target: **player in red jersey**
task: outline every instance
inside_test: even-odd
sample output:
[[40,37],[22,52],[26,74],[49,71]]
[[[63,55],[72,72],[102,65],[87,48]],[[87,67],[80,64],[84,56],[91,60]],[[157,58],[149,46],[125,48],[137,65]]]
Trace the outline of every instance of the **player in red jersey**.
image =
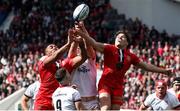
[[113,45],[97,42],[91,37],[86,33],[84,33],[83,28],[85,28],[83,22],[79,22],[78,24],[80,28],[76,28],[76,30],[74,30],[74,33],[86,39],[86,41],[90,44],[98,51],[103,53],[104,55],[104,66],[103,73],[98,85],[99,96],[100,100],[101,110],[108,110],[112,109],[115,110],[119,110],[121,105],[123,104],[123,90],[124,78],[125,74],[132,64],[133,65],[143,69],[147,71],[155,72],[159,73],[163,73],[167,75],[171,75],[171,70],[167,70],[150,64],[148,64],[140,60],[136,55],[132,53],[126,48],[128,45],[129,40],[128,35],[127,33],[122,31],[118,31],[115,36],[115,44]]
[[71,28],[68,32],[68,41],[65,45],[60,48],[58,48],[55,44],[51,44],[46,47],[45,52],[45,56],[41,57],[41,58],[38,63],[38,70],[40,75],[41,81],[40,89],[39,90],[35,100],[35,105],[34,109],[37,110],[54,110],[54,108],[52,105],[52,98],[51,98],[54,91],[59,87],[59,83],[58,82],[55,78],[55,74],[58,68],[63,67],[67,69],[70,72],[75,68],[82,64],[86,59],[86,51],[84,47],[84,43],[82,42],[80,42],[81,55],[75,57],[70,59],[71,58],[67,58],[60,63],[57,61],[60,61],[60,57],[68,50],[71,45],[72,41],[72,36],[74,36],[72,32],[72,30]]

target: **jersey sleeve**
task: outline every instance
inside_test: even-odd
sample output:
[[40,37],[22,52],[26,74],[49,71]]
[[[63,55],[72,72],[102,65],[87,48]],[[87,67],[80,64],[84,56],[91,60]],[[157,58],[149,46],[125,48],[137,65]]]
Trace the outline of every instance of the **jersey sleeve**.
[[144,102],[144,104],[146,107],[150,107],[153,99],[152,95],[151,95],[147,96],[147,97]]
[[67,58],[63,60],[61,66],[62,67],[63,67],[67,70],[68,70],[69,73],[71,73],[73,69],[72,60],[71,58]]
[[110,52],[113,53],[111,52],[113,48],[114,50],[114,46],[112,45],[107,44],[106,46],[105,44],[104,50],[104,54],[110,54]]
[[38,62],[38,68],[41,69],[44,67],[44,60],[48,58],[48,56],[44,56],[40,58]]
[[180,106],[180,103],[178,99],[175,95],[171,94],[168,95],[171,97],[168,97],[172,100],[170,101],[173,108],[175,108],[179,106]]
[[73,89],[74,92],[72,96],[73,96],[73,100],[74,102],[82,100],[81,99],[81,98],[80,94],[77,90]]
[[26,90],[24,94],[26,96],[30,98],[32,98],[34,95],[35,88],[34,83],[30,85]]
[[135,65],[139,63],[140,61],[140,59],[134,54],[129,52],[131,57],[131,61],[133,65]]

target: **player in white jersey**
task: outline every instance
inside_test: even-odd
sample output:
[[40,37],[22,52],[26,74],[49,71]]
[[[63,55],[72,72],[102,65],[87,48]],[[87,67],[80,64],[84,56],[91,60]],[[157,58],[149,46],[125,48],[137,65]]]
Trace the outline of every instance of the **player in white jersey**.
[[176,96],[177,96],[179,91],[180,91],[180,77],[176,77],[176,79],[175,77],[172,84],[172,88],[168,89],[169,92]]
[[81,97],[79,92],[75,89],[70,86],[71,77],[67,70],[63,68],[62,68],[58,70],[57,71],[55,75],[55,77],[59,82],[61,86],[55,90],[52,96],[52,97],[54,108],[56,111],[65,110],[79,110],[83,109],[83,106],[81,102]]
[[[85,42],[86,46],[87,54],[88,58],[84,63],[74,70],[73,71],[71,74],[73,75],[72,84],[75,84],[77,87],[77,89],[80,93],[82,102],[85,108],[89,110],[99,110],[99,102],[97,96],[98,94],[96,84],[97,71],[96,68],[96,54],[94,50],[89,44]],[[79,53],[78,50],[78,44],[75,44],[73,48],[70,49],[68,55],[69,57],[73,57],[77,55]],[[86,29],[82,29],[85,31],[86,31]]]
[[[23,110],[29,110],[27,109],[32,110],[33,110],[34,106],[34,102],[35,98],[40,86],[40,82],[38,81],[35,82],[28,87],[25,92],[23,96],[22,95],[21,104]],[[29,100],[30,102],[29,107],[28,104]]]
[[175,96],[169,92],[167,90],[167,84],[164,80],[160,80],[156,82],[155,93],[152,94],[148,96],[141,106],[140,105],[140,110],[145,110],[149,107],[150,107],[154,110],[156,111],[171,110],[180,110],[180,103],[176,97],[177,96]]

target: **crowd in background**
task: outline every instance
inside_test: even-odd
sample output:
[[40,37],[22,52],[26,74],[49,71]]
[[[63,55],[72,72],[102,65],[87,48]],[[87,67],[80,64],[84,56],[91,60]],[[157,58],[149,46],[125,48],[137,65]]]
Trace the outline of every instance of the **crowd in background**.
[[0,25],[1,25],[8,15],[12,8],[14,2],[10,0],[1,0],[0,3]]
[[[111,43],[114,39],[113,35],[117,30],[122,29],[126,30],[130,33],[131,39],[131,44],[129,47],[130,51],[131,51],[140,57],[144,61],[149,62],[158,66],[165,67],[169,67],[174,68],[174,76],[180,76],[180,49],[178,43],[178,36],[174,35],[168,35],[167,31],[160,32],[154,27],[151,28],[142,23],[138,18],[132,19],[127,17],[123,14],[118,14],[117,10],[113,9],[113,8],[108,0],[76,0],[78,1],[71,0],[68,2],[65,0],[33,0],[35,1],[28,0],[24,0],[21,2],[17,3],[15,8],[13,8],[15,16],[9,28],[6,32],[0,31],[0,100],[1,100],[19,89],[27,86],[37,80],[37,60],[44,54],[43,51],[44,47],[49,43],[54,43],[61,47],[66,42],[67,38],[67,31],[69,27],[73,26],[74,20],[73,22],[72,15],[73,11],[78,4],[83,2],[89,5],[90,9],[90,13],[88,17],[85,21],[85,23],[90,34],[93,37],[97,40],[103,42]],[[149,72],[145,72],[140,69],[136,69],[135,67],[131,67],[126,76],[125,83],[125,93],[124,91],[125,103],[122,108],[135,109],[139,108],[140,103],[144,100],[147,95],[151,94],[154,90],[154,83],[157,79],[166,78],[170,86],[173,78],[164,77],[163,75]],[[103,63],[102,54],[97,53],[97,68],[101,70],[103,67]]]

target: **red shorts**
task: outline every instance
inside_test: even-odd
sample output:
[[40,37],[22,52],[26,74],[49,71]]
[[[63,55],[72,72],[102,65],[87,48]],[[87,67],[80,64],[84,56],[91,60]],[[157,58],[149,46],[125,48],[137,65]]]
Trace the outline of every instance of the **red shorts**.
[[100,79],[98,86],[98,90],[99,94],[103,93],[107,93],[111,95],[111,103],[114,104],[122,105],[123,103],[123,88],[121,87],[116,88],[114,87],[109,86],[105,81],[101,80]]
[[43,104],[39,104],[35,103],[34,106],[34,110],[54,110],[54,107],[51,105]]
[[34,104],[34,110],[54,110],[54,106],[53,106],[51,101],[48,103],[44,103],[41,101],[42,102],[37,101],[39,102],[35,101]]

